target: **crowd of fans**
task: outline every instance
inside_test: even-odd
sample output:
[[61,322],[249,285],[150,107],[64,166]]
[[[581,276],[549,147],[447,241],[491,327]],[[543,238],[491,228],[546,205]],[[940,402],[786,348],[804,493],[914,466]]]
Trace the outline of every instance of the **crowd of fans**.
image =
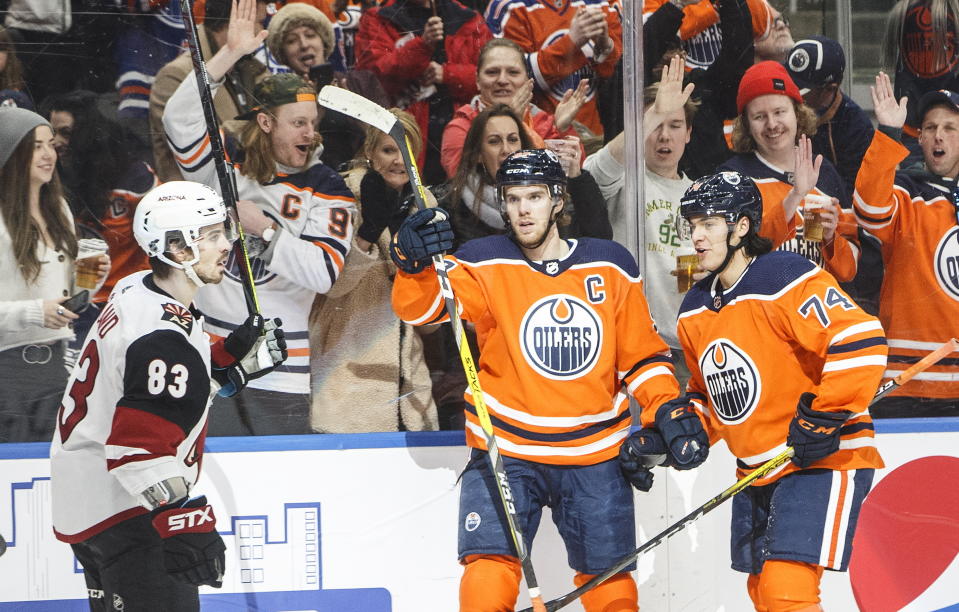
[[[387,255],[389,239],[413,208],[411,184],[395,141],[341,114],[298,101],[297,93],[335,84],[392,109],[407,133],[433,204],[449,210],[458,242],[506,231],[492,181],[503,159],[519,149],[550,148],[560,157],[570,183],[564,238],[595,237],[625,241],[629,202],[624,192],[625,160],[622,107],[623,18],[620,0],[293,0],[195,0],[193,11],[213,86],[213,103],[239,183],[239,218],[248,236],[264,314],[282,317],[290,347],[290,361],[235,398],[215,402],[209,435],[461,429],[465,382],[447,326],[414,327],[397,319],[388,302],[395,268]],[[959,58],[952,40],[959,28],[956,0],[899,0],[890,16],[884,58],[895,78],[879,74],[872,96],[880,131],[843,89],[845,55],[840,44],[815,32],[795,33],[774,0],[644,0],[645,75],[643,245],[639,257],[651,308],[664,340],[678,353],[674,321],[683,290],[677,283],[676,258],[691,251],[674,229],[680,198],[693,179],[722,169],[736,170],[756,179],[764,199],[762,233],[780,248],[800,253],[831,272],[866,310],[879,315],[890,339],[890,372],[904,368],[953,334],[944,322],[959,313],[959,255],[953,187],[959,164]],[[160,183],[184,179],[217,184],[178,0],[0,0],[0,369],[18,374],[0,393],[0,441],[48,440],[75,352],[120,277],[149,266],[132,236],[133,213],[141,196]],[[959,415],[959,360],[951,357],[876,411],[878,416]],[[225,335],[242,323],[244,305],[238,282],[201,290],[198,302],[214,335]],[[75,293],[74,264],[83,238],[100,238],[109,248],[89,304],[63,309]],[[827,196],[821,241],[804,235],[804,200],[809,193]],[[46,121],[28,133],[18,132],[3,106],[34,111]],[[940,276],[910,274],[910,266],[934,267]]]

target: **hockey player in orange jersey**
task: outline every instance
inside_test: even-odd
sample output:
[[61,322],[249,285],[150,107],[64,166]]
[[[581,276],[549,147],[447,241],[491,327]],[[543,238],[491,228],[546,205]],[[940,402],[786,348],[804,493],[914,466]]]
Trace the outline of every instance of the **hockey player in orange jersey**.
[[[959,94],[944,89],[927,93],[918,102],[920,127],[919,144],[923,152],[924,166],[897,171],[897,166],[910,152],[897,141],[906,119],[906,97],[897,102],[888,76],[880,72],[872,92],[878,127],[857,175],[854,208],[861,226],[882,241],[882,253],[886,271],[879,299],[879,316],[889,337],[890,358],[887,376],[895,376],[955,334],[955,322],[959,316],[959,236],[956,180],[959,175]],[[959,416],[959,356],[954,352],[875,405],[877,417]]]
[[[881,379],[886,362],[886,341],[878,320],[861,310],[839,287],[834,277],[798,254],[771,250],[771,242],[759,235],[762,205],[760,192],[751,178],[729,170],[698,180],[687,190],[680,208],[702,267],[711,273],[688,292],[678,315],[678,334],[692,375],[686,391],[698,417],[687,422],[700,430],[696,435],[674,436],[667,421],[642,419],[663,433],[672,464],[687,469],[697,464],[672,455],[686,443],[723,440],[736,457],[739,478],[791,445],[795,452],[793,459],[734,498],[731,528],[732,568],[749,574],[746,586],[757,611],[819,611],[819,582],[824,569],[846,570],[860,506],[870,487],[875,469],[884,466],[873,440],[873,427],[867,407]],[[631,435],[626,446],[648,438],[646,430]]]
[[[536,532],[544,505],[550,507],[579,586],[635,548],[633,497],[628,473],[621,472],[616,457],[630,425],[629,395],[650,412],[676,399],[678,388],[667,346],[658,336],[648,310],[637,265],[627,250],[613,241],[590,239],[562,240],[557,227],[563,220],[566,177],[554,153],[542,150],[522,150],[505,159],[497,174],[497,191],[510,234],[471,240],[446,258],[448,274],[462,317],[475,325],[480,346],[479,378],[516,503],[518,524],[529,545]],[[521,571],[505,522],[501,522],[492,474],[485,457],[485,442],[471,394],[467,391],[466,437],[473,456],[463,474],[459,511],[459,558],[465,568],[460,587],[460,611],[511,611],[515,608]],[[436,275],[429,271],[432,256],[452,246],[452,232],[444,211],[429,208],[408,218],[394,238],[391,251],[399,270],[393,288],[393,307],[401,318],[414,325],[447,321]],[[587,612],[637,611],[637,588],[628,568],[582,598]]]

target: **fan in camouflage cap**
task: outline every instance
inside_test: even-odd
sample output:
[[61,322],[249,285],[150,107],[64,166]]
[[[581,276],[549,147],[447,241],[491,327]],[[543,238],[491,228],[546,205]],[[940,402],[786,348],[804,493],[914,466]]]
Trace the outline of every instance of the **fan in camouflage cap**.
[[274,75],[263,80],[256,85],[253,92],[254,107],[249,111],[236,117],[238,120],[253,119],[257,113],[291,103],[307,101],[316,102],[316,95],[314,89],[302,78],[292,73],[283,73]]

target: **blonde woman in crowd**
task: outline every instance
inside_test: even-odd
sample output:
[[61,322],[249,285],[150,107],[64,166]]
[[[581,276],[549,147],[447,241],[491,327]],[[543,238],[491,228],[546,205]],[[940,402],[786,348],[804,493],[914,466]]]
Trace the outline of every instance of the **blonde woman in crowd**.
[[[316,297],[310,319],[311,370],[313,391],[311,423],[315,432],[334,433],[437,429],[436,407],[431,396],[431,379],[423,356],[423,345],[416,330],[397,318],[389,304],[395,270],[388,253],[390,237],[409,213],[411,186],[399,149],[391,137],[368,125],[365,140],[352,169],[344,174],[345,182],[359,202],[352,222],[357,229],[341,275],[328,293]],[[395,108],[390,111],[400,119],[417,157],[422,141],[418,125],[410,114]]]

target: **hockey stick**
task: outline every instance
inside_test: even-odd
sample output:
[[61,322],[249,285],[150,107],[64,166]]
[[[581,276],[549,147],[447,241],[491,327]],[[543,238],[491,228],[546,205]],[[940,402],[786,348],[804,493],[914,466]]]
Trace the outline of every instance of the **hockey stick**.
[[[227,165],[210,88],[210,81],[200,47],[198,32],[192,10],[191,0],[179,0],[195,75],[212,151],[212,155],[222,196],[226,206],[238,214],[237,206],[238,194],[232,165]],[[237,217],[237,227],[243,272],[242,281],[247,309],[249,314],[259,313],[259,306],[251,266],[241,225]]]
[[[608,569],[569,593],[546,603],[546,611],[551,612],[563,608],[622,570],[636,558],[655,547],[690,524],[742,491],[755,481],[770,473],[790,460],[794,452],[792,446],[786,449],[719,494],[709,500],[616,562]],[[870,402],[870,406],[952,352],[959,351],[959,340],[953,338],[909,368],[880,386]],[[531,612],[530,607],[520,612]]]
[[[532,605],[531,611],[542,612],[546,610],[521,531],[517,524],[513,497],[479,380],[476,368],[457,309],[454,294],[448,278],[446,266],[443,255],[433,255],[433,265],[437,276],[460,356],[488,450],[488,456],[517,555],[521,563]],[[407,172],[414,187],[413,192],[417,207],[421,210],[427,208],[426,193],[416,166],[411,146],[403,126],[392,113],[369,100],[342,88],[327,85],[319,93],[318,102],[322,105],[373,126],[392,137],[399,147]]]

